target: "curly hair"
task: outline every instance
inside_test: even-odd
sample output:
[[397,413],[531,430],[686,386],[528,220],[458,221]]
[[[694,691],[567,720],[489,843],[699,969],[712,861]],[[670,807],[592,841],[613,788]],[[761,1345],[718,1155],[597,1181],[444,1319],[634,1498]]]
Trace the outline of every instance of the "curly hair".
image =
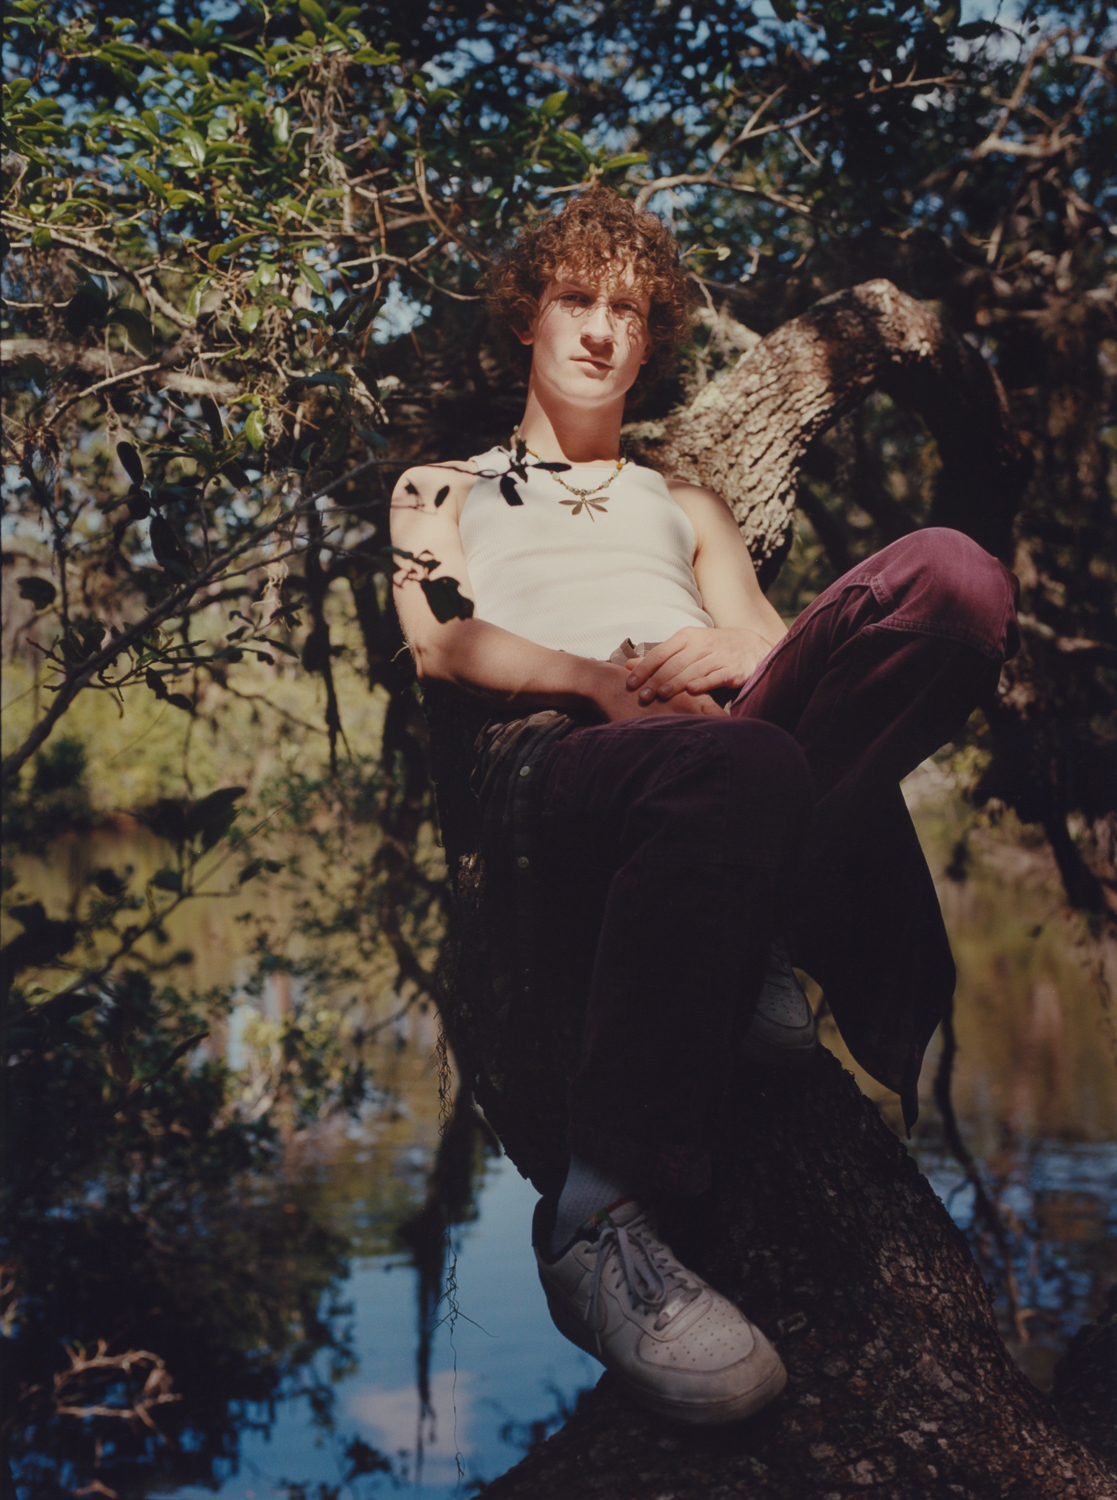
[[650,384],[670,367],[693,322],[691,285],[681,265],[678,247],[670,230],[657,215],[637,209],[613,190],[598,184],[568,199],[561,210],[521,233],[485,277],[485,295],[492,323],[505,355],[525,366],[530,363],[530,351],[515,336],[532,325],[545,287],[560,271],[596,279],[614,270],[618,261],[631,262],[636,289],[650,297],[648,324],[651,348],[638,385]]

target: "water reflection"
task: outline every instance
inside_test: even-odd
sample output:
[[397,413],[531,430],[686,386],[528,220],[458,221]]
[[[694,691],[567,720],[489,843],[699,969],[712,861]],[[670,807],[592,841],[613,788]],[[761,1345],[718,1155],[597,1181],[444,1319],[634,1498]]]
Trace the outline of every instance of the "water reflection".
[[[121,1496],[165,1493],[196,1500],[218,1489],[225,1500],[327,1500],[341,1492],[369,1498],[407,1484],[429,1500],[470,1493],[561,1423],[598,1368],[554,1332],[538,1289],[527,1238],[534,1195],[464,1111],[455,1118],[441,1152],[435,1016],[413,1009],[378,1036],[373,1067],[380,1097],[357,1121],[329,1121],[279,1143],[273,1172],[229,1196],[212,1191],[138,1226],[126,1212],[55,1221],[44,1242],[41,1302],[23,1315],[41,1346],[44,1379],[63,1338],[113,1336],[112,1348],[159,1349],[182,1399],[155,1412],[156,1432],[124,1421],[97,1457],[92,1423],[62,1422],[33,1430],[17,1454],[25,1500],[67,1493],[89,1481]],[[970,829],[964,811],[936,796],[917,808],[959,965],[953,1094],[962,1130],[1002,1216],[1019,1292],[1022,1338],[1008,1326],[1002,1265],[974,1217],[973,1189],[946,1147],[931,1092],[937,1052],[924,1070],[922,1113],[912,1144],[921,1166],[981,1255],[1017,1358],[1041,1386],[1074,1328],[1096,1314],[1117,1273],[1117,1098],[1113,1031],[1100,978],[1107,963],[1112,994],[1117,964],[1065,910],[1046,853],[1012,831]],[[197,952],[197,984],[235,980],[243,928],[216,903],[201,909],[201,930],[177,929],[170,940]],[[68,850],[57,893],[41,898],[64,908],[79,870],[107,857]],[[841,1054],[840,1041],[824,1021],[824,1040]],[[376,1015],[390,1015],[396,1001],[385,995]],[[895,1119],[895,1101],[880,1097],[885,1117]],[[280,1004],[278,992],[250,1004]]]

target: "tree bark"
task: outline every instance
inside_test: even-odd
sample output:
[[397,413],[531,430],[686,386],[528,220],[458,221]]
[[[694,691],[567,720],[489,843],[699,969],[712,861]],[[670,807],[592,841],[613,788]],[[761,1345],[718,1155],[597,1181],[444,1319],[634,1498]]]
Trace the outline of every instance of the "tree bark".
[[[713,1189],[663,1230],[683,1260],[736,1300],[776,1343],[790,1373],[788,1392],[755,1419],[711,1432],[676,1427],[639,1410],[605,1377],[559,1434],[484,1491],[495,1500],[563,1500],[594,1495],[622,1500],[839,1499],[871,1493],[890,1499],[1117,1500],[1117,1480],[1104,1452],[1112,1328],[1098,1326],[1063,1389],[1066,1418],[1013,1365],[998,1334],[989,1298],[963,1237],[908,1155],[831,1055],[799,1078],[762,1073],[741,1061],[721,1123]],[[945,330],[929,310],[881,280],[838,294],[767,337],[685,411],[631,430],[643,460],[717,489],[729,500],[762,573],[777,565],[787,546],[799,464],[811,441],[876,387],[906,394],[923,414],[943,451],[944,477],[936,518],[1002,548],[1024,470],[999,383],[977,351]],[[576,1067],[582,1018],[559,952],[550,952],[517,984],[493,955],[500,936],[494,914],[512,909],[507,882],[448,832],[470,827],[460,783],[452,790],[448,773],[439,790],[457,901],[442,977],[442,1015],[461,1070],[513,1162],[542,1191],[552,1190],[565,1171],[566,1086]],[[449,744],[454,708],[435,694],[430,700],[433,748]]]
[[636,424],[625,430],[632,452],[650,465],[714,489],[730,502],[764,583],[770,582],[789,547],[799,468],[811,443],[877,389],[919,412],[936,440],[943,463],[931,523],[961,529],[999,556],[1008,554],[1012,523],[1028,464],[1015,432],[999,379],[979,351],[943,324],[931,309],[879,278],[824,299],[803,315],[773,331],[741,358],[730,374],[704,388],[690,406],[661,421]]
[[714,1189],[698,1211],[664,1227],[679,1256],[741,1305],[775,1342],[790,1373],[787,1392],[755,1418],[714,1432],[687,1430],[642,1412],[605,1378],[558,1434],[484,1492],[494,1500],[562,1500],[591,1495],[628,1500],[753,1500],[839,1500],[871,1493],[892,1500],[1096,1500],[1117,1495],[1117,1480],[1101,1459],[1068,1434],[1055,1409],[1012,1364],[998,1333],[985,1288],[961,1234],[903,1147],[836,1061],[826,1053],[807,1077],[782,1079],[740,1066],[734,1097],[727,1102]]

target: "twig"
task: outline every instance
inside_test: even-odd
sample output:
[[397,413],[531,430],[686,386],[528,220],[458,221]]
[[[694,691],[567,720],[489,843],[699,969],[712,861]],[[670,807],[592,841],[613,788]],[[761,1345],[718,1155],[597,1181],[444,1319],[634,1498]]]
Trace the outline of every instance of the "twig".
[[161,368],[160,363],[156,362],[134,368],[113,376],[84,389],[65,402],[52,413],[51,420],[56,420],[71,407],[86,398],[108,387]]
[[155,625],[176,615],[181,607],[203,588],[223,577],[231,564],[257,546],[269,535],[292,522],[301,513],[308,512],[321,499],[365,471],[377,467],[377,459],[370,459],[335,479],[307,499],[299,502],[288,512],[283,512],[222,558],[216,559],[208,568],[173,590],[163,602],[97,652],[59,688],[54,702],[20,747],[5,759],[0,770],[0,780],[6,781],[18,773],[25,762],[45,740],[78,694],[123,652],[139,641]]
[[220,682],[220,687],[231,695],[243,701],[250,702],[262,702],[270,709],[296,725],[313,733],[328,734],[327,730],[302,719],[281,706],[273,702],[265,694],[250,694],[235,688],[227,682]]
[[731,180],[718,178],[712,168],[703,174],[682,174],[658,179],[643,185],[635,201],[635,207],[642,210],[653,193],[679,186],[698,185],[717,187],[761,198],[809,219],[824,223],[823,218],[805,205],[767,190]]
[[974,1192],[974,1214],[989,1230],[996,1244],[1004,1268],[1009,1315],[1018,1338],[1024,1344],[1029,1339],[1025,1316],[1020,1305],[1019,1289],[1004,1223],[999,1210],[986,1188],[976,1161],[963,1140],[954,1107],[951,1091],[954,1061],[957,1053],[957,1040],[954,1028],[953,1005],[952,1001],[942,1021],[942,1050],[933,1086],[934,1097],[940,1112],[946,1144],[961,1167]]

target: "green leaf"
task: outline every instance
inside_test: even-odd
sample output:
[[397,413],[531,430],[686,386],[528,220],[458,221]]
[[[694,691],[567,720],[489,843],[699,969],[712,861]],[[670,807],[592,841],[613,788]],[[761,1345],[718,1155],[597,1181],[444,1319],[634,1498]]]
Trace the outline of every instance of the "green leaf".
[[221,465],[219,472],[231,481],[235,488],[243,490],[252,487],[252,482],[241,466],[232,460]]
[[36,249],[43,250],[49,249],[53,242],[50,231],[44,226],[38,225],[32,229],[30,237],[32,246]]
[[225,439],[225,432],[220,410],[215,401],[207,396],[202,396],[199,403],[202,415],[206,423],[215,447],[220,447]]
[[103,867],[94,871],[91,878],[93,882],[102,893],[111,898],[121,896],[127,889],[127,881],[123,879],[110,867]]
[[216,461],[216,456],[209,440],[199,434],[188,434],[182,438],[182,446],[199,465],[208,470],[212,469]]
[[187,836],[200,835],[202,850],[209,850],[232,826],[238,813],[234,803],[248,790],[243,785],[219,789],[194,803],[187,809],[186,820]]
[[238,885],[243,885],[254,878],[261,873],[265,866],[265,861],[261,857],[253,860],[241,870],[238,876]]
[[117,453],[122,465],[135,486],[142,486],[145,479],[145,473],[143,464],[137,451],[133,445],[127,442],[119,442],[117,446]]
[[35,354],[28,354],[20,358],[17,364],[21,377],[30,381],[41,391],[45,391],[51,381],[50,373],[41,358]]
[[145,683],[155,695],[157,699],[165,701],[169,695],[161,676],[149,667],[145,672]]
[[154,173],[136,161],[131,161],[129,165],[133,174],[159,198],[165,200],[168,195],[167,185]]
[[247,438],[253,448],[258,449],[263,448],[266,438],[266,433],[264,417],[260,410],[256,409],[250,413],[245,423],[244,431]]
[[[210,1034],[208,1030],[190,1036],[176,1046],[160,1065],[158,1069],[141,1087],[146,1088],[163,1077],[172,1067],[178,1061]],[[184,961],[190,961],[191,956]]]
[[568,90],[560,90],[549,95],[542,103],[541,112],[545,119],[552,119],[559,115],[568,97]]
[[202,297],[206,287],[214,279],[212,275],[204,275],[196,282],[189,295],[185,314],[192,319],[196,319],[199,314]]
[[63,318],[68,330],[75,339],[81,336],[89,327],[102,324],[106,319],[109,309],[109,299],[104,290],[94,281],[87,279],[81,281],[70,301],[63,310]]
[[603,170],[616,170],[639,164],[645,164],[649,160],[646,152],[633,152],[619,155],[606,161],[603,165]]
[[328,385],[337,389],[348,398],[350,391],[350,385],[348,377],[342,374],[326,371],[318,371],[308,376],[300,377],[296,383],[305,386]]
[[315,37],[320,39],[324,34],[327,24],[327,16],[316,0],[299,0],[299,10],[313,30]]
[[592,154],[579,137],[572,132],[565,130],[559,130],[556,135],[587,164],[593,160]]
[[160,798],[145,814],[141,814],[141,821],[146,822],[152,833],[159,838],[176,845],[181,846],[186,837],[184,804],[179,800],[168,798]]
[[100,999],[94,995],[68,995],[63,994],[54,997],[33,1008],[36,1019],[43,1018],[54,1024],[64,1024],[100,1005]]
[[184,577],[190,571],[191,555],[168,522],[163,516],[154,513],[150,522],[150,536],[151,548],[157,562],[166,570]]
[[136,308],[118,307],[110,314],[109,321],[123,328],[129,341],[137,353],[146,358],[151,355],[154,343],[154,336],[150,320]]
[[73,947],[78,933],[78,923],[74,921],[59,921],[48,918],[40,901],[28,904],[13,906],[9,914],[24,927],[24,932],[6,945],[3,951],[9,976],[27,967],[44,967]]
[[945,3],[940,6],[938,14],[933,17],[934,24],[944,35],[949,32],[957,25],[961,15],[961,0],[945,0]]
[[17,586],[20,597],[30,601],[37,610],[47,609],[54,601],[58,593],[55,585],[48,580],[35,576],[20,578]]
[[177,868],[167,866],[161,869],[152,877],[151,884],[155,888],[175,893],[182,893],[182,874]]
[[791,22],[796,18],[797,8],[794,0],[772,0],[772,6],[779,20],[786,22]]
[[187,154],[195,166],[202,167],[205,162],[206,147],[203,137],[191,129],[186,129],[180,132],[180,138],[184,143]]
[[243,331],[250,333],[257,327],[263,316],[263,310],[260,306],[253,304],[245,308],[238,324]]
[[233,255],[242,247],[257,236],[254,231],[236,236],[228,242],[211,247],[207,252],[207,259],[210,264],[214,264],[223,257]]
[[304,262],[300,264],[299,270],[302,277],[312,289],[322,295],[326,295],[327,289],[321,277],[314,269]]

